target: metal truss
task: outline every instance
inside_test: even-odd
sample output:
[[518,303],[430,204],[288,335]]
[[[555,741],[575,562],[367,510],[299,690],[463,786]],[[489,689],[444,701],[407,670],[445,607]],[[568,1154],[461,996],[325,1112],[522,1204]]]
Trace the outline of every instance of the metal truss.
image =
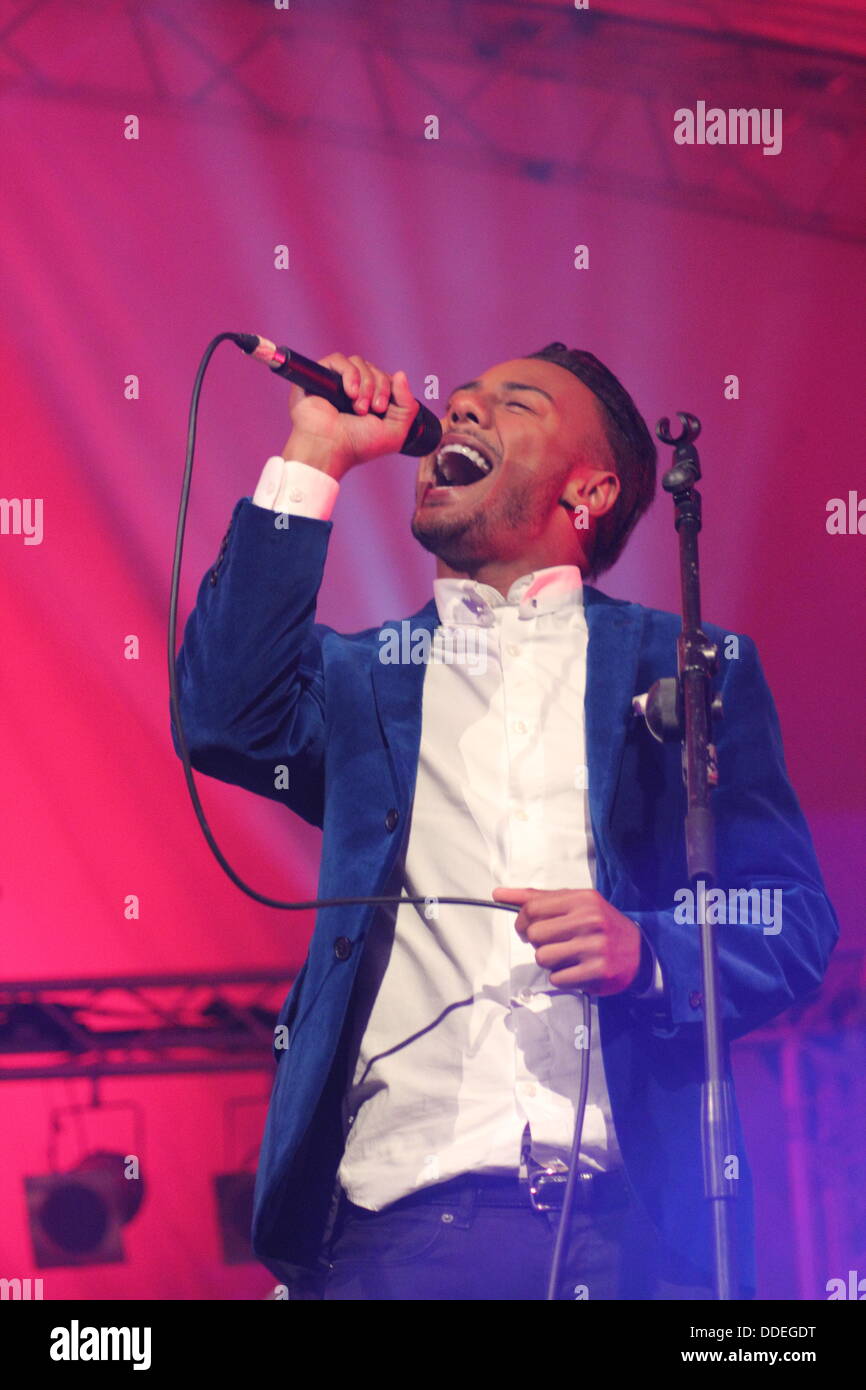
[[827,1297],[826,1278],[844,1276],[866,1244],[866,1166],[862,1138],[862,1120],[866,1109],[866,952],[849,950],[834,953],[821,994],[739,1041],[737,1047],[770,1063],[775,1089],[782,1103],[783,1121],[778,1137],[779,1180],[786,1184],[789,1196],[794,1265],[792,1271],[801,1301]]
[[0,983],[0,1081],[214,1072],[263,1071],[272,1069],[275,1022],[293,973],[284,969],[169,975],[151,975]]
[[[431,199],[447,182],[449,167],[507,174],[530,184],[563,183],[593,192],[856,242],[866,242],[866,15],[825,4],[728,1],[699,6],[671,0],[653,6],[651,19],[635,0],[609,0],[578,11],[564,0],[428,0],[408,7],[402,0],[292,0],[288,10],[276,11],[271,0],[217,0],[204,4],[165,0],[108,0],[81,13],[61,0],[28,0],[0,29],[0,101],[21,94],[212,123],[252,121],[285,136],[412,159],[430,155]],[[673,144],[673,111],[699,100],[711,106],[783,108],[785,145],[782,156],[764,158],[754,145],[698,150]],[[423,123],[428,114],[439,118],[439,141],[425,141]]]
[[[0,1081],[86,1078],[95,1083],[106,1077],[232,1072],[272,1073],[274,1026],[292,971],[265,970],[11,982],[0,983]],[[866,1108],[866,952],[844,951],[835,953],[824,985],[817,995],[736,1044],[772,1060],[785,1117],[779,1152],[795,1213],[795,1271],[800,1299],[825,1296],[815,1280],[847,1271],[857,1242],[866,1239],[866,1169],[857,1119]]]
[[[276,1018],[295,971],[263,970],[36,980],[0,983],[0,1081],[65,1076],[92,1076],[252,1070],[270,1067]],[[834,954],[822,991],[743,1040],[758,1046],[806,1034],[822,1043],[850,1031],[866,1032],[866,952],[838,951]],[[5,1059],[24,1055],[35,1059],[22,1067]]]

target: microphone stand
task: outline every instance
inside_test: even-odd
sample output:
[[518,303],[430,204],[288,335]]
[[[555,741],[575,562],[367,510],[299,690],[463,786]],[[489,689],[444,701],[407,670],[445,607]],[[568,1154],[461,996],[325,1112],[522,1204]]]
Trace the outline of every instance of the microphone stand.
[[711,719],[722,716],[721,697],[712,695],[711,681],[718,668],[718,650],[701,629],[698,535],[701,528],[701,497],[694,486],[701,477],[698,455],[693,443],[700,433],[701,421],[687,412],[677,412],[684,429],[678,437],[671,437],[668,417],[658,421],[656,436],[675,450],[672,468],[663,476],[662,487],[673,496],[678,537],[683,624],[677,642],[678,676],[657,680],[646,694],[634,698],[634,714],[643,716],[652,735],[660,742],[680,740],[688,805],[684,825],[687,868],[700,934],[704,1014],[703,1025],[705,1077],[702,1087],[701,1130],[705,1198],[710,1204],[713,1240],[716,1299],[730,1302],[737,1297],[732,1230],[735,1181],[726,1171],[734,1158],[731,1086],[725,1077],[715,924],[706,921],[706,893],[716,878],[715,828],[709,793],[718,780],[714,746],[711,740]]

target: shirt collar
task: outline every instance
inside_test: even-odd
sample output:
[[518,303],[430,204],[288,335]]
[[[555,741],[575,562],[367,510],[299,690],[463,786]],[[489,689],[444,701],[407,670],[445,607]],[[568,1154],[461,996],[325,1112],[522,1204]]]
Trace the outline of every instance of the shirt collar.
[[531,619],[544,613],[582,605],[583,600],[581,571],[575,565],[560,565],[531,572],[514,581],[505,597],[494,587],[468,578],[438,578],[433,581],[434,597],[440,621],[445,626],[464,625],[493,626],[497,617],[497,610],[516,606],[520,620]]

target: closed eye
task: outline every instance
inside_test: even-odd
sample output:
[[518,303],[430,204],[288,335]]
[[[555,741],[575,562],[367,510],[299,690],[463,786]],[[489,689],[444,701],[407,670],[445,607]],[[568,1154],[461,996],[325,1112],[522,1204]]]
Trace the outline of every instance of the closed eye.
[[535,413],[529,406],[522,402],[515,400],[505,402],[507,405],[514,406],[528,411],[531,413]]

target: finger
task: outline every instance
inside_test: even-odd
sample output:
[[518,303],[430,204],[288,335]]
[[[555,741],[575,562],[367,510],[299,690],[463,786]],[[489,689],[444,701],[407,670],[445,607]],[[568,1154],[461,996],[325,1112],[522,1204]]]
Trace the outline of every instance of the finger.
[[568,890],[551,890],[542,897],[530,899],[525,906],[528,919],[535,920],[567,914],[575,927],[584,930],[601,929],[606,921],[607,903],[594,889]]
[[577,988],[587,993],[602,994],[616,991],[608,989],[608,982],[605,980],[603,962],[596,957],[581,964],[554,971],[549,974],[549,980],[552,986],[563,989]]
[[384,413],[391,401],[392,389],[392,380],[390,375],[370,364],[374,378],[374,383],[371,401],[371,409],[377,413]]
[[582,965],[589,961],[595,961],[597,965],[603,967],[605,959],[605,943],[603,938],[596,936],[548,943],[540,946],[535,953],[536,964],[541,968],[550,971],[556,971],[574,966]]
[[[571,913],[582,920],[600,920],[597,894],[592,890],[564,889],[560,890],[516,889],[504,889],[508,896],[503,900],[520,902],[524,922]],[[511,894],[521,894],[520,898],[512,898]]]
[[541,946],[547,943],[596,937],[601,939],[605,936],[596,922],[587,923],[576,921],[572,915],[566,914],[559,917],[538,919],[524,924],[521,934],[532,946]]
[[369,410],[375,384],[374,372],[370,363],[358,355],[353,355],[348,360],[357,368],[359,375],[359,385],[357,395],[355,399],[354,406],[356,413],[363,414]]
[[417,404],[414,398],[405,372],[401,370],[393,374],[391,381],[391,392],[395,404],[404,409]]
[[494,888],[492,895],[494,901],[522,906],[530,895],[538,891],[530,888],[514,888],[501,886]]
[[343,390],[352,398],[356,395],[360,385],[361,374],[358,367],[344,353],[334,352],[318,360],[319,364],[327,367],[339,373],[342,379]]

